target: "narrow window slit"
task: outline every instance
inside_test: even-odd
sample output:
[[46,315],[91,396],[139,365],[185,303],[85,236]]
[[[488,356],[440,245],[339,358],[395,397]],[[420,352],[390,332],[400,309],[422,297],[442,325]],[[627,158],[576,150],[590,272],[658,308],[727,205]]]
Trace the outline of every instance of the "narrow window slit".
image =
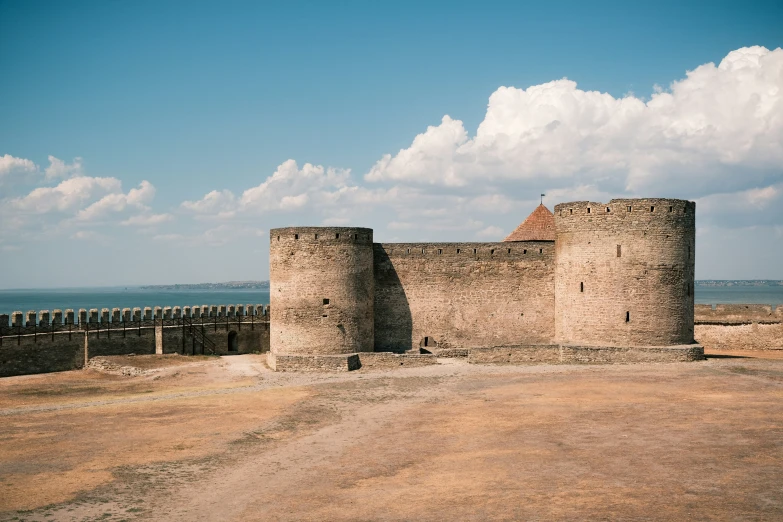
[[621,247],[621,245],[617,245],[616,254],[616,255],[618,258],[621,257],[622,252]]
[[584,292],[584,283],[582,282],[580,282],[580,292]]
[[295,240],[298,240],[299,239],[299,235],[297,234],[295,234],[294,237]]
[[630,312],[628,311],[626,311],[626,315],[625,320],[626,323],[629,323],[630,319]]

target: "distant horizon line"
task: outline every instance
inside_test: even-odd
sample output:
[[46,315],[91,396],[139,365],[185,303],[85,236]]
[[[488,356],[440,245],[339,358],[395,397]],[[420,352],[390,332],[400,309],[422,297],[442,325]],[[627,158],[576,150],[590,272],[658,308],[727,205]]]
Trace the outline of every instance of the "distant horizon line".
[[[117,289],[140,289],[144,290],[167,289],[199,289],[206,290],[210,288],[195,288],[206,286],[221,286],[228,290],[260,290],[264,288],[258,288],[234,286],[239,284],[265,286],[269,286],[269,280],[235,280],[237,281],[214,282],[188,283],[150,284],[135,284],[96,286],[74,286],[52,287],[0,288],[0,292],[23,291],[71,290],[83,290],[98,289],[102,290]],[[705,283],[775,283],[779,285],[783,285],[783,279],[776,279],[761,278],[757,279],[696,279],[694,284],[701,285]]]

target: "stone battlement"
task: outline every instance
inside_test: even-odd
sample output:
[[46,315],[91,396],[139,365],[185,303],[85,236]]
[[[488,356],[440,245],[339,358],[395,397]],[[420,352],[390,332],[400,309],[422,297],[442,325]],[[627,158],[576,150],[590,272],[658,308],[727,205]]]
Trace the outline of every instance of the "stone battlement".
[[328,244],[360,244],[371,245],[373,241],[373,230],[368,228],[354,227],[287,227],[285,228],[277,228],[270,231],[270,241],[291,245],[318,242]]
[[658,198],[644,198],[640,199],[613,199],[608,203],[585,201],[562,203],[555,206],[555,216],[568,219],[587,218],[602,220],[626,220],[630,217],[635,222],[641,219],[652,220],[660,220],[675,219],[679,216],[695,214],[695,202],[685,200]]
[[26,312],[16,311],[11,314],[0,314],[0,327],[12,326],[16,327],[62,325],[75,325],[131,322],[186,318],[191,319],[228,317],[233,318],[243,318],[258,317],[268,321],[270,309],[268,305],[237,304],[239,305],[211,305],[148,307],[123,308],[79,309],[78,314],[72,309],[61,310],[55,308],[52,313],[48,310],[31,310]]
[[395,257],[408,256],[438,256],[453,257],[463,259],[484,259],[490,257],[501,259],[510,257],[527,256],[530,260],[545,256],[554,256],[554,242],[548,241],[522,241],[520,242],[476,243],[402,243],[374,244],[375,249],[382,249],[386,255]]

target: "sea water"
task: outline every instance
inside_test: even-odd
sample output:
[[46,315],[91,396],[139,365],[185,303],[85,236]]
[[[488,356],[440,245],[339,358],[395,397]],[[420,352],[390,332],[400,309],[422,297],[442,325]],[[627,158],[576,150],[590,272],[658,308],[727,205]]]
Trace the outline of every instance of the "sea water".
[[194,290],[186,289],[168,290],[133,287],[102,287],[97,288],[30,289],[10,290],[0,290],[0,314],[10,314],[14,311],[64,310],[73,309],[76,313],[80,309],[124,308],[145,307],[220,305],[269,304],[269,291],[256,289],[222,289],[208,290],[204,289]]
[[[256,289],[238,289],[192,290],[188,289],[166,290],[150,288],[144,289],[137,287],[103,287],[97,288],[35,289],[23,290],[0,290],[0,314],[10,314],[14,311],[45,310],[87,309],[148,307],[247,304],[269,304],[269,291]],[[705,286],[696,284],[695,289],[695,302],[701,304],[732,304],[737,303],[779,305],[783,304],[783,286]]]

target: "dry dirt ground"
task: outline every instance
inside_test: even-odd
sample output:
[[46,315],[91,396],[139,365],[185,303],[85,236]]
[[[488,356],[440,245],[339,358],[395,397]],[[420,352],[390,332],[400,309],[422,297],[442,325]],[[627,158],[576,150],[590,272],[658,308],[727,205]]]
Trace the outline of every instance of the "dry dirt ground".
[[705,362],[611,366],[479,366],[449,359],[430,367],[315,375],[275,373],[265,367],[262,356],[204,357],[116,357],[112,363],[154,371],[133,376],[90,370],[0,379],[0,520],[173,520],[177,521],[376,520],[783,520],[783,352],[719,353]]

